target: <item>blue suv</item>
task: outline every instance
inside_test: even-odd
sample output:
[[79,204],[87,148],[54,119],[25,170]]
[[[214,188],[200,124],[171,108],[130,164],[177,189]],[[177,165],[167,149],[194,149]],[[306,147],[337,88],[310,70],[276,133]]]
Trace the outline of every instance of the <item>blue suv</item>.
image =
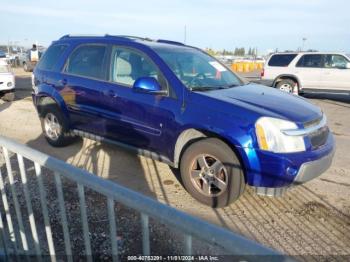
[[38,112],[46,139],[52,146],[63,146],[72,142],[77,135],[100,141],[104,141],[129,148],[140,154],[166,163],[180,170],[183,185],[192,196],[201,202],[214,207],[224,207],[239,198],[247,184],[255,188],[258,194],[273,196],[281,195],[288,188],[315,178],[325,171],[331,164],[334,152],[334,139],[326,124],[326,117],[320,109],[302,98],[243,80],[214,58],[197,48],[171,41],[124,36],[77,36],[67,35],[52,43],[34,70],[33,100]]

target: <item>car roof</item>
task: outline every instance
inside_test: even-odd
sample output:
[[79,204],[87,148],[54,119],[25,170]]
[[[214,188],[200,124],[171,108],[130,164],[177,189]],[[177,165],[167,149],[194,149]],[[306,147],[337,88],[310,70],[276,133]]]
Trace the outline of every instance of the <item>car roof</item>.
[[96,41],[100,42],[104,40],[114,41],[118,42],[124,42],[125,44],[130,43],[137,43],[142,45],[147,46],[153,49],[165,49],[169,48],[174,49],[190,49],[196,47],[189,46],[184,44],[180,42],[170,40],[160,39],[155,40],[145,37],[132,36],[122,35],[110,35],[106,34],[101,36],[97,35],[66,35],[62,36],[59,40],[53,42],[53,43],[77,41],[80,42],[92,42]]
[[282,55],[297,54],[295,55],[304,54],[332,54],[347,55],[343,52],[330,52],[326,51],[328,52],[312,51],[306,51],[308,52],[304,51],[306,52],[282,52],[270,54],[272,55],[270,56],[275,55]]

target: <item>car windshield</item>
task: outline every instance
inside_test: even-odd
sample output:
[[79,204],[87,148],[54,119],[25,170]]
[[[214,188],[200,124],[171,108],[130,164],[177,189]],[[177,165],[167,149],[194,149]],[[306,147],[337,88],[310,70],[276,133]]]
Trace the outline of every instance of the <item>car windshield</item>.
[[193,48],[177,48],[175,49],[155,48],[154,49],[158,54],[187,88],[194,91],[202,91],[227,88],[242,85],[243,83],[235,74],[212,57],[201,51]]
[[5,73],[9,72],[9,69],[7,65],[0,65],[0,73]]

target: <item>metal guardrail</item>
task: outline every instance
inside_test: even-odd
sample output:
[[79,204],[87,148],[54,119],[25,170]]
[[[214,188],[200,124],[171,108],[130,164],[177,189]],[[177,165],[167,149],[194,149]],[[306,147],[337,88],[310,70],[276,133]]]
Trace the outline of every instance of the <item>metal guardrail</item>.
[[[117,229],[114,203],[118,202],[141,213],[142,243],[143,255],[150,255],[150,241],[149,216],[168,226],[173,227],[182,232],[184,236],[183,254],[189,255],[193,253],[192,246],[192,238],[203,240],[209,244],[221,247],[229,254],[255,256],[272,256],[279,261],[290,260],[274,251],[219,227],[184,213],[110,181],[104,179],[23,145],[0,135],[0,148],[5,159],[7,175],[10,187],[11,198],[7,196],[5,188],[4,175],[0,173],[0,189],[3,208],[5,212],[4,217],[0,213],[0,235],[5,255],[10,255],[10,244],[15,254],[28,254],[28,240],[24,228],[24,222],[29,223],[23,220],[22,211],[14,183],[13,171],[9,155],[10,151],[17,156],[24,196],[32,238],[34,243],[36,258],[41,261],[42,251],[38,239],[37,225],[27,184],[27,176],[23,158],[33,161],[37,181],[49,253],[53,262],[56,255],[47,206],[47,196],[43,181],[42,166],[53,171],[52,179],[55,183],[64,239],[65,252],[68,261],[72,261],[72,251],[64,199],[61,176],[77,183],[86,259],[92,262],[92,254],[85,198],[85,188],[91,189],[107,197],[107,207],[112,255],[114,261],[119,261],[116,233]],[[15,210],[16,218],[11,216],[9,199],[12,199]],[[16,237],[15,231],[19,231],[20,241]],[[5,226],[10,234],[6,235]]]

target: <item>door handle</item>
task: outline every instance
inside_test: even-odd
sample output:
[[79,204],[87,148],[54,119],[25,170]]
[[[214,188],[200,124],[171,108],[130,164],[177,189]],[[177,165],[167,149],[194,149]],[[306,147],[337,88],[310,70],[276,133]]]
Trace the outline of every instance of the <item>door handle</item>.
[[104,95],[115,98],[119,96],[112,90],[106,90],[102,92],[104,93]]

